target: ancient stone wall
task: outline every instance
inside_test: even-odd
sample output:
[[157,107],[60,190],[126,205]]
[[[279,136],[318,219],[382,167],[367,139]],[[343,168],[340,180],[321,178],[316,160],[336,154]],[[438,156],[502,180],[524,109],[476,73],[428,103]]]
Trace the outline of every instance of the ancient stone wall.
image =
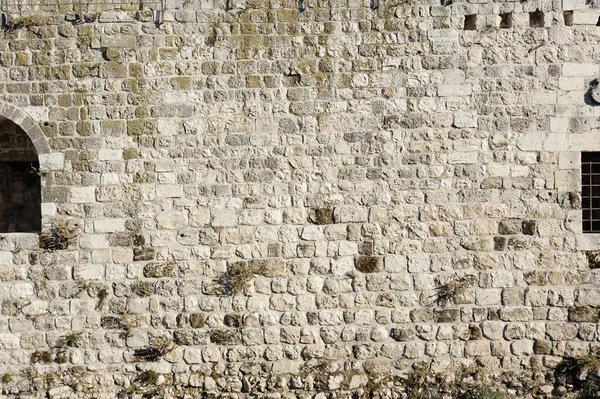
[[[599,277],[595,270],[600,236],[582,233],[580,151],[600,151],[600,113],[589,91],[600,72],[599,10],[582,0],[528,1],[384,1],[254,1],[226,3],[193,0],[184,4],[168,3],[159,19],[151,7],[136,11],[32,12],[9,13],[0,47],[0,114],[22,126],[39,154],[43,234],[1,234],[0,239],[0,372],[5,395],[35,390],[51,397],[110,397],[152,385],[216,392],[314,392],[322,389],[307,372],[325,364],[339,372],[323,385],[335,391],[363,388],[370,375],[386,376],[404,372],[415,362],[426,362],[431,374],[473,365],[492,371],[552,367],[564,356],[580,356],[598,348]],[[160,376],[148,383],[151,370]]]

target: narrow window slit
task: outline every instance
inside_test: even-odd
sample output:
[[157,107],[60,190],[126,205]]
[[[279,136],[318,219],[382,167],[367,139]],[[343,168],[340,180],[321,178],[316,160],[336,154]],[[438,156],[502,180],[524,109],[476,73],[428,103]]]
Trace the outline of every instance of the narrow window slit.
[[513,20],[513,16],[512,12],[508,13],[499,14],[501,18],[499,27],[503,29],[512,28]]
[[534,12],[530,12],[529,15],[529,26],[532,27],[544,27],[545,23],[545,17],[543,12],[538,9]]
[[572,26],[573,24],[573,11],[565,11],[563,12],[564,24],[566,26]]
[[464,24],[463,30],[476,30],[477,26],[476,25],[477,19],[477,15],[476,14],[473,14],[469,15],[465,15]]

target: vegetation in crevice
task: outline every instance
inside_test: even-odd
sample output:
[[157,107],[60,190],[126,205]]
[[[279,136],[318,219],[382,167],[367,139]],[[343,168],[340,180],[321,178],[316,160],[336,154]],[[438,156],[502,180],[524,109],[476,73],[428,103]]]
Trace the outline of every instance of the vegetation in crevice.
[[436,289],[435,300],[438,306],[445,306],[451,303],[457,303],[464,295],[467,289],[473,286],[476,281],[476,277],[471,275],[467,275],[469,276],[457,277],[444,284],[439,285]]
[[108,288],[104,287],[99,290],[97,295],[98,301],[95,308],[97,310],[102,310],[106,301],[107,297],[108,299],[109,293]]
[[76,244],[78,233],[78,229],[72,225],[67,220],[61,219],[55,219],[53,222],[51,227],[47,233],[40,233],[39,238],[40,238],[39,243],[40,248],[50,251],[61,250],[66,250],[71,245]]
[[4,31],[9,33],[14,32],[21,29],[27,29],[34,25],[34,22],[32,16],[20,16],[13,19],[8,19],[6,25],[7,26],[3,26]]
[[220,277],[219,282],[226,293],[233,294],[239,294],[249,287],[253,277],[262,273],[263,271],[259,263],[251,265],[246,262],[236,262],[229,265],[227,272]]
[[83,333],[81,332],[76,332],[74,331],[62,337],[58,344],[59,347],[67,347],[71,348],[75,347],[79,347],[83,340]]
[[137,361],[152,362],[156,362],[160,360],[163,356],[172,351],[175,347],[175,345],[171,339],[164,337],[159,337],[154,339],[152,343],[144,348],[134,350],[134,356]]
[[579,393],[579,398],[600,398],[600,353],[595,352],[590,354],[577,357],[572,357],[564,358],[556,367],[555,372],[557,379],[558,386],[572,385],[574,391]]

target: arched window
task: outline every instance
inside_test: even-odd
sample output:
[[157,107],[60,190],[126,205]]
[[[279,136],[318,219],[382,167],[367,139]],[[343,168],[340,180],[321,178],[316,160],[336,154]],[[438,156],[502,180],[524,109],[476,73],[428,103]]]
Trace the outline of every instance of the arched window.
[[41,184],[38,157],[33,144],[23,129],[9,119],[0,116],[0,233],[19,232],[39,232],[41,228]]

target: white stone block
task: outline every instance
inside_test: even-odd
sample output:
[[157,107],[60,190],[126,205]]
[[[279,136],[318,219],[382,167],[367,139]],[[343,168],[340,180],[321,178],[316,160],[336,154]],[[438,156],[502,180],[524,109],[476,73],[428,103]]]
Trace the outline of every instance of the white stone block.
[[564,63],[563,66],[563,75],[566,76],[596,77],[600,70],[600,65],[591,63]]
[[556,133],[567,133],[568,131],[568,125],[569,121],[568,118],[550,118],[550,131]]
[[559,89],[562,90],[567,91],[580,90],[584,89],[584,81],[583,77],[564,77],[564,76],[559,78]]
[[156,128],[159,134],[164,135],[174,135],[179,133],[181,127],[179,122],[176,120],[158,120],[156,123]]
[[510,174],[510,167],[507,165],[487,165],[487,175],[491,177],[508,177]]
[[456,41],[458,38],[458,34],[456,30],[452,29],[433,29],[428,32],[429,41],[430,40],[434,42],[439,41]]
[[477,162],[479,153],[477,152],[450,152],[448,155],[448,163],[453,164],[472,164]]
[[157,185],[156,188],[156,196],[159,198],[178,198],[183,197],[183,187],[179,185]]
[[122,150],[99,150],[98,153],[98,159],[101,161],[107,161],[122,160]]
[[600,151],[600,132],[590,132],[592,133],[578,134],[572,134],[568,136],[569,144],[568,151]]
[[94,221],[94,229],[95,233],[105,233],[118,232],[125,231],[125,219],[99,219]]
[[34,284],[31,282],[17,282],[12,285],[10,290],[12,298],[21,298],[19,299],[30,298],[35,295],[34,290]]
[[465,84],[461,85],[438,85],[438,96],[442,97],[457,96],[470,96],[472,92],[471,84]]
[[544,143],[546,139],[546,135],[543,133],[526,133],[521,135],[517,141],[517,146],[520,150],[527,151],[541,151],[544,147]]
[[477,119],[472,113],[466,112],[458,112],[454,114],[454,120],[453,125],[458,128],[473,128],[477,127]]
[[51,153],[47,154],[39,154],[39,160],[40,170],[44,172],[48,171],[57,170],[62,170],[64,167],[64,160],[65,158],[63,153]]
[[0,349],[16,349],[20,347],[20,337],[16,334],[0,334]]
[[103,280],[105,273],[105,267],[98,265],[82,264],[78,264],[74,266],[74,275],[75,279],[92,280]]
[[106,236],[102,235],[81,235],[79,238],[79,244],[81,248],[86,249],[93,249],[108,248],[109,244]]
[[581,156],[581,152],[559,152],[559,169],[564,170],[579,170],[580,166]]
[[175,229],[182,228],[187,226],[187,218],[183,213],[171,211],[167,211],[169,212],[164,212],[160,213],[157,217],[157,223],[160,229]]
[[72,203],[94,203],[96,198],[95,193],[95,187],[71,187],[71,194],[70,199]]
[[211,225],[215,227],[232,227],[237,225],[237,218],[236,211],[231,209],[217,209],[211,211]]
[[57,209],[56,204],[52,203],[42,203],[41,206],[41,212],[42,216],[55,216],[57,212]]
[[586,10],[577,10],[573,11],[573,25],[588,25],[595,26],[598,21],[598,13],[594,10],[588,9]]
[[555,181],[556,187],[558,191],[579,191],[581,183],[580,172],[577,170],[558,170],[555,175]]
[[8,251],[0,251],[0,266],[5,266],[12,265],[13,261],[13,256],[12,252]]

